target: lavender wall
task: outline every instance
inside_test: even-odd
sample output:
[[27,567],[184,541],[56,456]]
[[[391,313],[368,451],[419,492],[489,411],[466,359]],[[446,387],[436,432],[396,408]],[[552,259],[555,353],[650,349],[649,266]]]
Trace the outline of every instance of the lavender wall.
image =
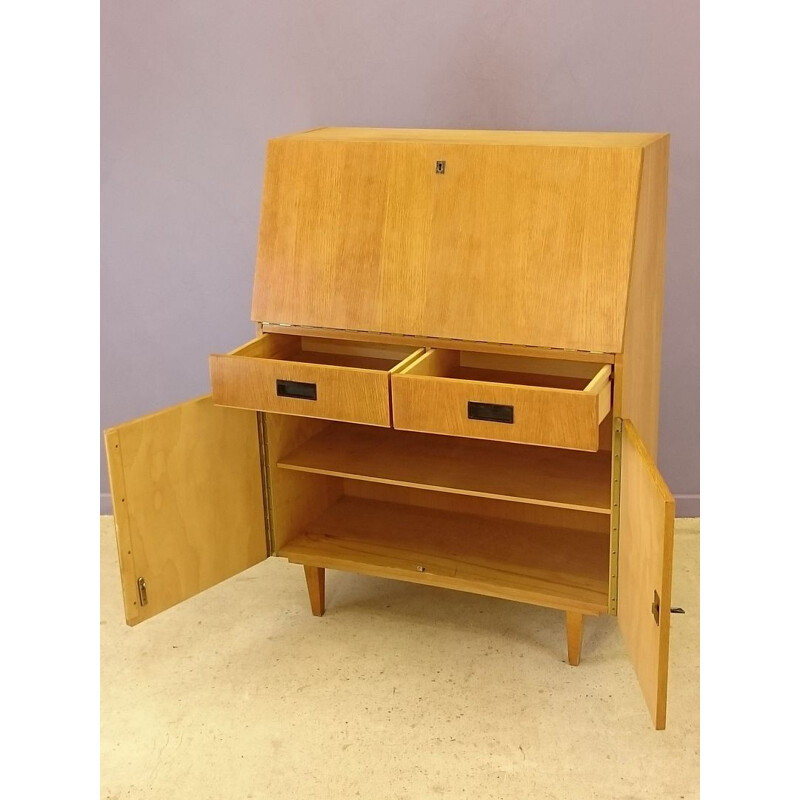
[[[101,304],[101,425],[105,427],[208,391],[207,353],[232,348],[252,335],[249,312],[265,142],[274,135],[324,125],[522,129],[667,131],[672,134],[662,388],[660,468],[678,498],[678,514],[699,514],[699,0],[660,3],[637,0],[436,0],[230,0],[108,1],[102,4]],[[108,511],[106,467],[101,461],[101,502]]]

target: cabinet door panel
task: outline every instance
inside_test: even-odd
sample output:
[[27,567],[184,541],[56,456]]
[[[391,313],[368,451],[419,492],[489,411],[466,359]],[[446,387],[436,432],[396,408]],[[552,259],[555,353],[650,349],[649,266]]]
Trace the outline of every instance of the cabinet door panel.
[[632,424],[625,419],[622,434],[620,504],[618,606],[617,616],[620,629],[628,647],[647,705],[657,730],[665,728],[674,524],[674,499]]
[[126,619],[129,624],[136,624],[267,558],[268,551],[256,412],[214,406],[210,397],[203,397],[106,430],[105,434]]

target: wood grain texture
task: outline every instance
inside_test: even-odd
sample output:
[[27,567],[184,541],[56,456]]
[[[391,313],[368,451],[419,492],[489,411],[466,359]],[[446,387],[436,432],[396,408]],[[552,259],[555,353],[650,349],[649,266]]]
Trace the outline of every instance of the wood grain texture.
[[[665,728],[668,667],[674,521],[675,504],[672,496],[632,423],[625,419],[622,434],[619,553],[618,607],[617,616],[621,633],[626,643],[656,729]],[[655,591],[660,599],[660,622],[656,623],[652,610]]]
[[617,408],[616,415],[632,421],[653,459],[658,457],[659,408],[666,216],[669,137],[664,136],[645,149],[638,208],[624,340],[624,351],[621,360],[617,384]]
[[491,497],[478,497],[474,495],[461,495],[448,492],[433,492],[427,489],[418,489],[414,487],[344,478],[342,486],[344,494],[354,497],[362,497],[368,500],[384,500],[389,503],[403,503],[407,505],[472,514],[482,517],[541,525],[550,528],[569,528],[601,534],[607,537],[609,533],[609,519],[606,515],[557,506],[541,506],[530,503],[510,503],[506,500],[497,500]]
[[[613,364],[615,360],[614,354],[575,350],[554,349],[524,345],[514,345],[501,343],[483,342],[416,335],[413,339],[415,346],[461,350],[468,347],[470,351],[562,360],[567,358],[573,361]],[[407,335],[344,330],[338,329],[293,325],[288,327],[293,334],[313,337],[366,342],[384,342],[392,344],[407,344],[410,339]],[[269,333],[285,333],[287,326],[267,323],[258,323],[259,329]]]
[[580,147],[644,147],[663,134],[653,133],[619,132],[590,132],[470,130],[346,127],[323,127],[288,135],[281,138],[334,141],[360,141],[431,142],[470,143],[531,146]]
[[[413,347],[375,346],[349,342],[334,347],[325,339],[317,350],[314,340],[278,334],[266,334],[230,354],[209,356],[213,401],[218,405],[384,426],[390,426],[389,393],[389,374],[393,368],[404,363],[415,351]],[[278,396],[277,385],[278,380],[315,384],[316,400]]]
[[[621,351],[643,143],[650,138],[611,137],[603,147],[575,137],[507,140],[469,136],[427,139],[285,137],[269,142],[252,309],[253,319],[263,322],[607,352]],[[435,174],[435,161],[446,160],[445,174]],[[453,286],[468,287],[454,303]]]
[[580,664],[584,624],[584,615],[577,612],[566,611],[566,625],[568,652],[568,663],[573,666],[577,666]]
[[306,441],[321,432],[331,423],[319,419],[277,414],[266,414],[264,428],[266,447],[271,520],[276,552],[280,556],[280,549],[284,543],[302,531],[306,525],[340,497],[343,491],[343,483],[340,478],[324,475],[277,469],[277,462]]
[[114,428],[104,431],[104,437],[107,463],[109,475],[118,557],[120,572],[124,611],[127,623],[132,625],[139,621],[141,611],[138,599],[136,566],[134,561],[130,519],[128,514],[127,493],[124,476],[124,470],[118,429]]
[[306,565],[304,568],[305,577],[308,591],[312,614],[319,617],[323,616],[325,611],[325,569]]
[[278,461],[279,468],[331,475],[461,494],[583,510],[610,515],[610,452],[590,453],[418,433],[337,423],[332,424]]
[[[468,366],[464,365],[464,355],[454,351],[430,351],[393,377],[391,386],[393,426],[398,429],[592,451],[597,451],[600,445],[599,426],[610,410],[610,366],[593,366],[597,381],[558,374],[543,375],[527,372],[526,359],[512,356],[504,357],[473,353],[466,356]],[[468,418],[469,402],[493,404],[513,407],[513,424]],[[487,369],[477,368],[481,357],[487,359]],[[535,360],[537,373],[543,369],[544,360]]]
[[281,549],[281,554],[293,562],[415,582],[593,614],[604,612],[607,605],[607,541],[595,534],[564,529],[552,529],[470,515],[347,497],[342,498]]
[[499,520],[507,520],[551,528],[572,529],[595,533],[608,539],[610,533],[609,516],[602,514],[555,506],[534,505],[471,495],[462,495],[393,484],[388,484],[343,478],[342,489],[345,495],[375,500],[487,517]]
[[[118,545],[120,553],[126,621],[133,625],[267,558],[267,548],[256,415],[250,412],[214,407],[210,397],[203,397],[109,429],[105,434]],[[148,605],[138,605],[137,579],[146,579]]]

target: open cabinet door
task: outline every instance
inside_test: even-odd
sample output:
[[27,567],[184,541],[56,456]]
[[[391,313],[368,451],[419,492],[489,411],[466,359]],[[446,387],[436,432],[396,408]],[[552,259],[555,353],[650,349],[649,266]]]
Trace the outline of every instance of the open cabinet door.
[[665,728],[668,666],[674,523],[674,499],[632,424],[625,419],[622,431],[621,459],[618,593],[617,618],[656,729]]
[[268,553],[257,416],[256,412],[214,406],[209,395],[106,430],[105,435],[126,619],[129,624],[134,625],[265,559]]

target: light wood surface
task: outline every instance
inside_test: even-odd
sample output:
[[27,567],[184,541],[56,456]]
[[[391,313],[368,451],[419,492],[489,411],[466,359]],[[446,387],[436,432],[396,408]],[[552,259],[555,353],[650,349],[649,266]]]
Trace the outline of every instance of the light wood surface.
[[[656,729],[665,728],[668,667],[674,519],[675,501],[631,422],[626,419],[623,424],[620,508],[618,605],[617,615],[620,630],[629,650],[645,699]],[[654,619],[653,608],[655,593],[660,601],[659,623]]]
[[[451,133],[449,138],[410,140],[307,136],[276,138],[269,143],[252,309],[253,319],[262,322],[606,352],[621,351],[643,145],[653,137],[612,137],[599,147],[602,137],[518,136],[515,144],[490,136],[484,140],[472,133],[460,138]],[[445,174],[435,174],[435,163],[446,161]]]
[[609,515],[592,512],[580,511],[570,508],[529,504],[472,495],[462,495],[425,489],[345,478],[342,484],[343,493],[350,496],[433,509],[463,513],[553,528],[574,529],[609,536]]
[[418,433],[332,422],[328,427],[277,462],[280,468],[477,496],[590,511],[610,515],[610,454],[607,450],[598,454]]
[[[122,577],[125,614],[129,624],[138,623],[268,557],[256,415],[251,412],[214,407],[210,397],[203,397],[109,429],[105,436]],[[140,605],[137,581],[141,578],[146,584],[147,605]]]
[[593,379],[610,374],[610,367],[606,370],[599,368],[594,364],[577,361],[543,359],[535,357],[519,357],[512,354],[505,355],[480,353],[462,350],[459,357],[460,368],[470,368],[512,373],[526,373],[541,379],[561,377],[574,379],[584,387]]
[[277,139],[287,138],[326,141],[371,141],[476,143],[506,145],[573,147],[644,147],[664,134],[631,132],[531,131],[426,129],[350,127],[321,127],[312,130],[286,135]]
[[304,570],[312,612],[314,616],[323,616],[325,611],[325,570],[322,568],[305,565]]
[[[502,357],[485,354],[469,354],[464,365],[464,355],[456,351],[431,350],[394,375],[392,381],[392,412],[394,428],[400,429],[591,451],[597,451],[600,445],[599,426],[611,409],[610,366],[586,365],[597,375],[597,380],[556,374],[538,374],[547,362],[540,360],[532,368],[538,373],[530,373],[524,359],[516,356]],[[513,407],[513,423],[470,419],[468,412],[470,402]]]
[[613,433],[613,416],[610,412],[600,425],[599,439],[600,443],[600,449],[610,453],[612,445]]
[[540,527],[470,515],[344,496],[306,527],[306,531],[282,546],[280,554],[294,562],[416,582],[592,614],[604,612],[607,605],[607,539],[592,533]]
[[634,246],[624,341],[624,349],[617,383],[616,416],[632,420],[653,459],[658,457],[659,407],[664,269],[669,138],[664,136],[645,150]]
[[276,552],[288,540],[302,531],[306,525],[340,497],[343,491],[343,481],[336,477],[278,469],[277,464],[279,460],[330,425],[328,421],[281,414],[266,414],[264,429],[269,481],[270,515]]
[[111,494],[124,612],[127,623],[132,625],[139,621],[141,610],[139,603],[137,587],[138,576],[133,553],[132,532],[128,509],[128,503],[119,432],[115,427],[104,431],[104,439]]
[[[313,614],[325,613],[325,568],[335,568],[495,596],[565,610],[569,664],[579,664],[585,615],[615,610],[656,728],[665,727],[674,502],[656,467],[668,136],[635,134],[325,128],[271,140],[268,148],[252,309],[263,334],[233,352],[209,357],[213,398],[203,398],[106,431],[126,616],[131,625],[268,556],[270,549],[303,565]],[[513,422],[470,419],[469,403],[513,407]],[[625,420],[621,446],[611,455],[612,401],[615,415]],[[611,488],[612,460],[621,454],[619,505]],[[315,385],[307,398],[284,396],[303,387],[277,387],[279,381]],[[147,605],[140,605],[139,580],[146,582]],[[476,411],[503,417],[497,407]]]
[[573,666],[578,666],[580,663],[583,635],[584,623],[584,616],[578,612],[566,611],[566,623],[568,654],[568,663]]
[[[538,347],[530,345],[517,345],[414,335],[413,341],[416,346],[443,349],[452,349],[461,350],[468,347],[471,351],[541,358],[596,363],[614,363],[616,355],[609,353]],[[258,324],[258,329],[268,333],[284,333],[289,330],[296,335],[373,343],[377,341],[393,344],[407,344],[410,338],[406,335],[368,332],[294,325],[288,326],[264,322]]]
[[[318,343],[313,339],[277,334],[265,334],[230,354],[210,356],[210,371],[213,400],[218,405],[329,419],[335,419],[382,426],[390,426],[389,393],[389,375],[392,369],[408,363],[408,359],[421,351],[414,348],[385,345],[379,346],[349,342],[333,345],[327,340]],[[277,381],[288,381],[312,384],[316,387],[316,399],[278,396]]]

